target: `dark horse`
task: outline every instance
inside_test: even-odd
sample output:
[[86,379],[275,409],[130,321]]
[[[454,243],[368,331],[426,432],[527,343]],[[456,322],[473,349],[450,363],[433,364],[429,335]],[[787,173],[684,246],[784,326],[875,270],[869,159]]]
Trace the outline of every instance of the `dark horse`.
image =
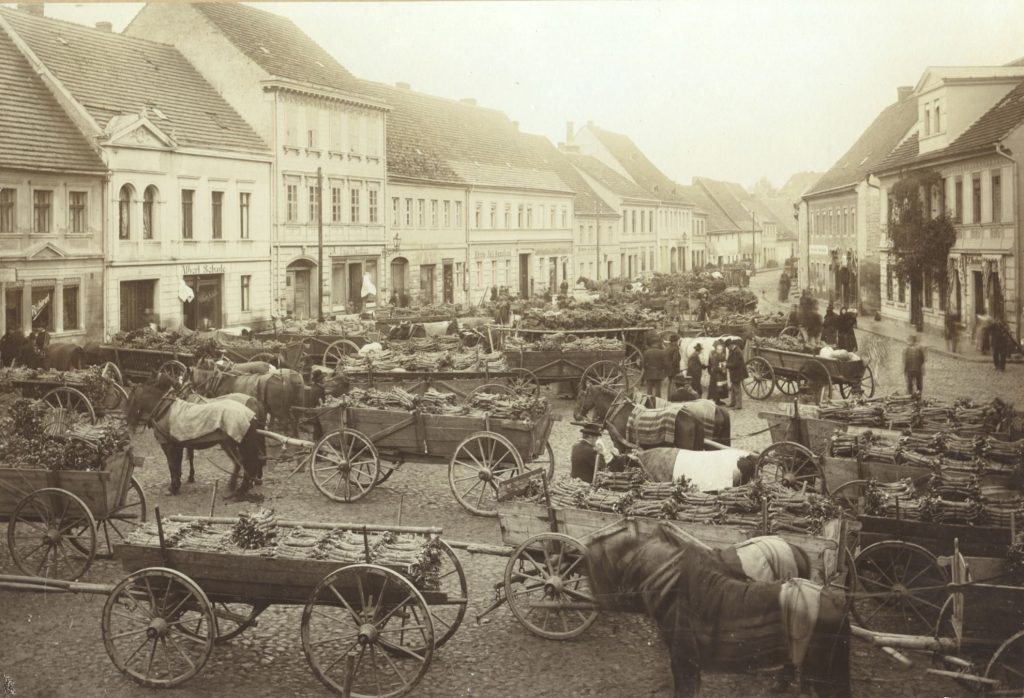
[[[574,420],[584,420],[592,415],[592,420],[607,428],[617,448],[621,450],[632,447],[627,438],[627,425],[630,414],[638,405],[628,398],[624,392],[596,384],[592,384],[579,392],[574,412]],[[676,417],[673,443],[663,445],[690,450],[705,450],[706,431],[701,420],[680,409]],[[729,446],[731,442],[731,422],[728,410],[716,405],[712,438],[715,442],[724,446]]]
[[[150,426],[167,459],[170,476],[170,492],[175,495],[180,491],[182,455],[186,448],[202,450],[219,446],[234,464],[228,487],[229,497],[242,498],[249,492],[254,482],[262,477],[262,461],[265,451],[262,435],[257,431],[262,426],[255,412],[239,402],[228,399],[212,401],[202,404],[189,403],[174,397],[172,389],[158,381],[136,385],[132,390],[125,412],[129,428],[134,430],[140,425]],[[186,426],[187,422],[209,425],[207,431],[179,440],[174,434],[191,433],[198,427]],[[243,431],[238,438],[224,429],[229,422],[236,426],[231,431]],[[241,470],[244,474],[240,486],[237,479]]]
[[802,694],[813,688],[819,698],[847,698],[851,695],[849,657],[850,632],[845,591],[834,587],[823,587],[804,580],[764,582],[739,579],[714,552],[680,536],[664,523],[653,536],[638,536],[627,530],[597,538],[588,545],[587,556],[590,583],[600,606],[617,610],[646,612],[656,623],[669,650],[676,698],[698,695],[702,672],[747,672],[755,669],[790,665],[799,669]]

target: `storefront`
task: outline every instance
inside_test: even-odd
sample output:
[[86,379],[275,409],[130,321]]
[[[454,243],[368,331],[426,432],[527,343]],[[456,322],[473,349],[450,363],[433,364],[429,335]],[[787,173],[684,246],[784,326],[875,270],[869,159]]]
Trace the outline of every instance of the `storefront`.
[[192,290],[192,299],[188,301],[183,301],[181,315],[184,326],[192,330],[206,330],[222,328],[226,324],[223,315],[223,274],[205,274],[199,275],[194,274],[182,276],[183,283]]
[[472,298],[476,299],[493,287],[505,288],[525,299],[549,289],[556,293],[563,278],[573,285],[575,279],[569,279],[570,268],[571,242],[562,243],[539,243],[522,247],[504,247],[476,244],[472,246],[473,265],[470,285]]
[[375,296],[364,301],[363,290],[364,275],[368,275],[374,286],[381,292],[378,271],[379,255],[360,255],[332,256],[331,261],[331,279],[330,290],[325,289],[325,294],[329,293],[330,297],[324,299],[325,308],[329,308],[335,313],[357,313],[362,311],[365,301],[376,302],[381,300]]

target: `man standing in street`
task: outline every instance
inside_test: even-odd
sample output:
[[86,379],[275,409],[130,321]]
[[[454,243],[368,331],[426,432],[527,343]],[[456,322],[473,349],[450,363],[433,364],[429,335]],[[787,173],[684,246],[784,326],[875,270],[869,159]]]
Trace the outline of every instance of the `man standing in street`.
[[688,356],[686,374],[690,381],[692,389],[696,394],[698,400],[702,396],[702,380],[703,366],[701,357],[702,347],[700,343],[696,343],[692,348],[692,353]]
[[925,354],[923,348],[918,345],[918,339],[916,335],[909,336],[909,343],[904,352],[904,371],[906,379],[908,394],[919,397],[921,396],[923,389],[923,368],[925,361]]
[[997,371],[1005,371],[1006,361],[1009,348],[1009,334],[1007,324],[1002,320],[997,320],[990,326],[990,344],[992,352],[993,363]]
[[735,341],[730,344],[727,362],[727,368],[730,385],[730,400],[729,407],[736,409],[742,409],[742,382],[748,375],[745,366],[745,362],[740,341]]

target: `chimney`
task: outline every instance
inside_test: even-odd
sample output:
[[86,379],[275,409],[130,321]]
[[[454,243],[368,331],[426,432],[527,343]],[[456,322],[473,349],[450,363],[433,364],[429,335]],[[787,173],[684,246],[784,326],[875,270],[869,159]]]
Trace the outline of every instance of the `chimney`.
[[572,144],[574,135],[574,124],[571,120],[566,123],[566,144]]
[[411,90],[411,85],[406,82],[396,82],[395,85],[397,89],[404,90],[408,91]]
[[112,31],[112,23],[108,21],[101,21],[95,23],[95,29],[109,33],[113,32]]
[[914,90],[914,87],[910,86],[901,86],[897,88],[898,101],[902,102],[906,98],[910,97]]
[[38,3],[17,3],[17,9],[32,15],[39,17],[44,17],[44,4],[40,2]]
[[465,104],[471,106],[476,106],[477,102],[475,98],[464,98],[460,100],[459,101],[463,104]]

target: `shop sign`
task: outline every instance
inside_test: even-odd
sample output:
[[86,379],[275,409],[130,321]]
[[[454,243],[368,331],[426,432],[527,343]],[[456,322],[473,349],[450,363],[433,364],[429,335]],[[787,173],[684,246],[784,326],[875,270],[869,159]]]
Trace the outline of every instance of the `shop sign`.
[[827,256],[831,253],[828,245],[818,244],[809,245],[809,254],[814,255],[823,256]]
[[482,249],[477,246],[474,250],[474,259],[501,258],[506,258],[511,257],[512,252],[509,248],[487,249]]
[[182,264],[182,274],[186,275],[221,274],[225,273],[225,264],[193,264],[195,265]]

